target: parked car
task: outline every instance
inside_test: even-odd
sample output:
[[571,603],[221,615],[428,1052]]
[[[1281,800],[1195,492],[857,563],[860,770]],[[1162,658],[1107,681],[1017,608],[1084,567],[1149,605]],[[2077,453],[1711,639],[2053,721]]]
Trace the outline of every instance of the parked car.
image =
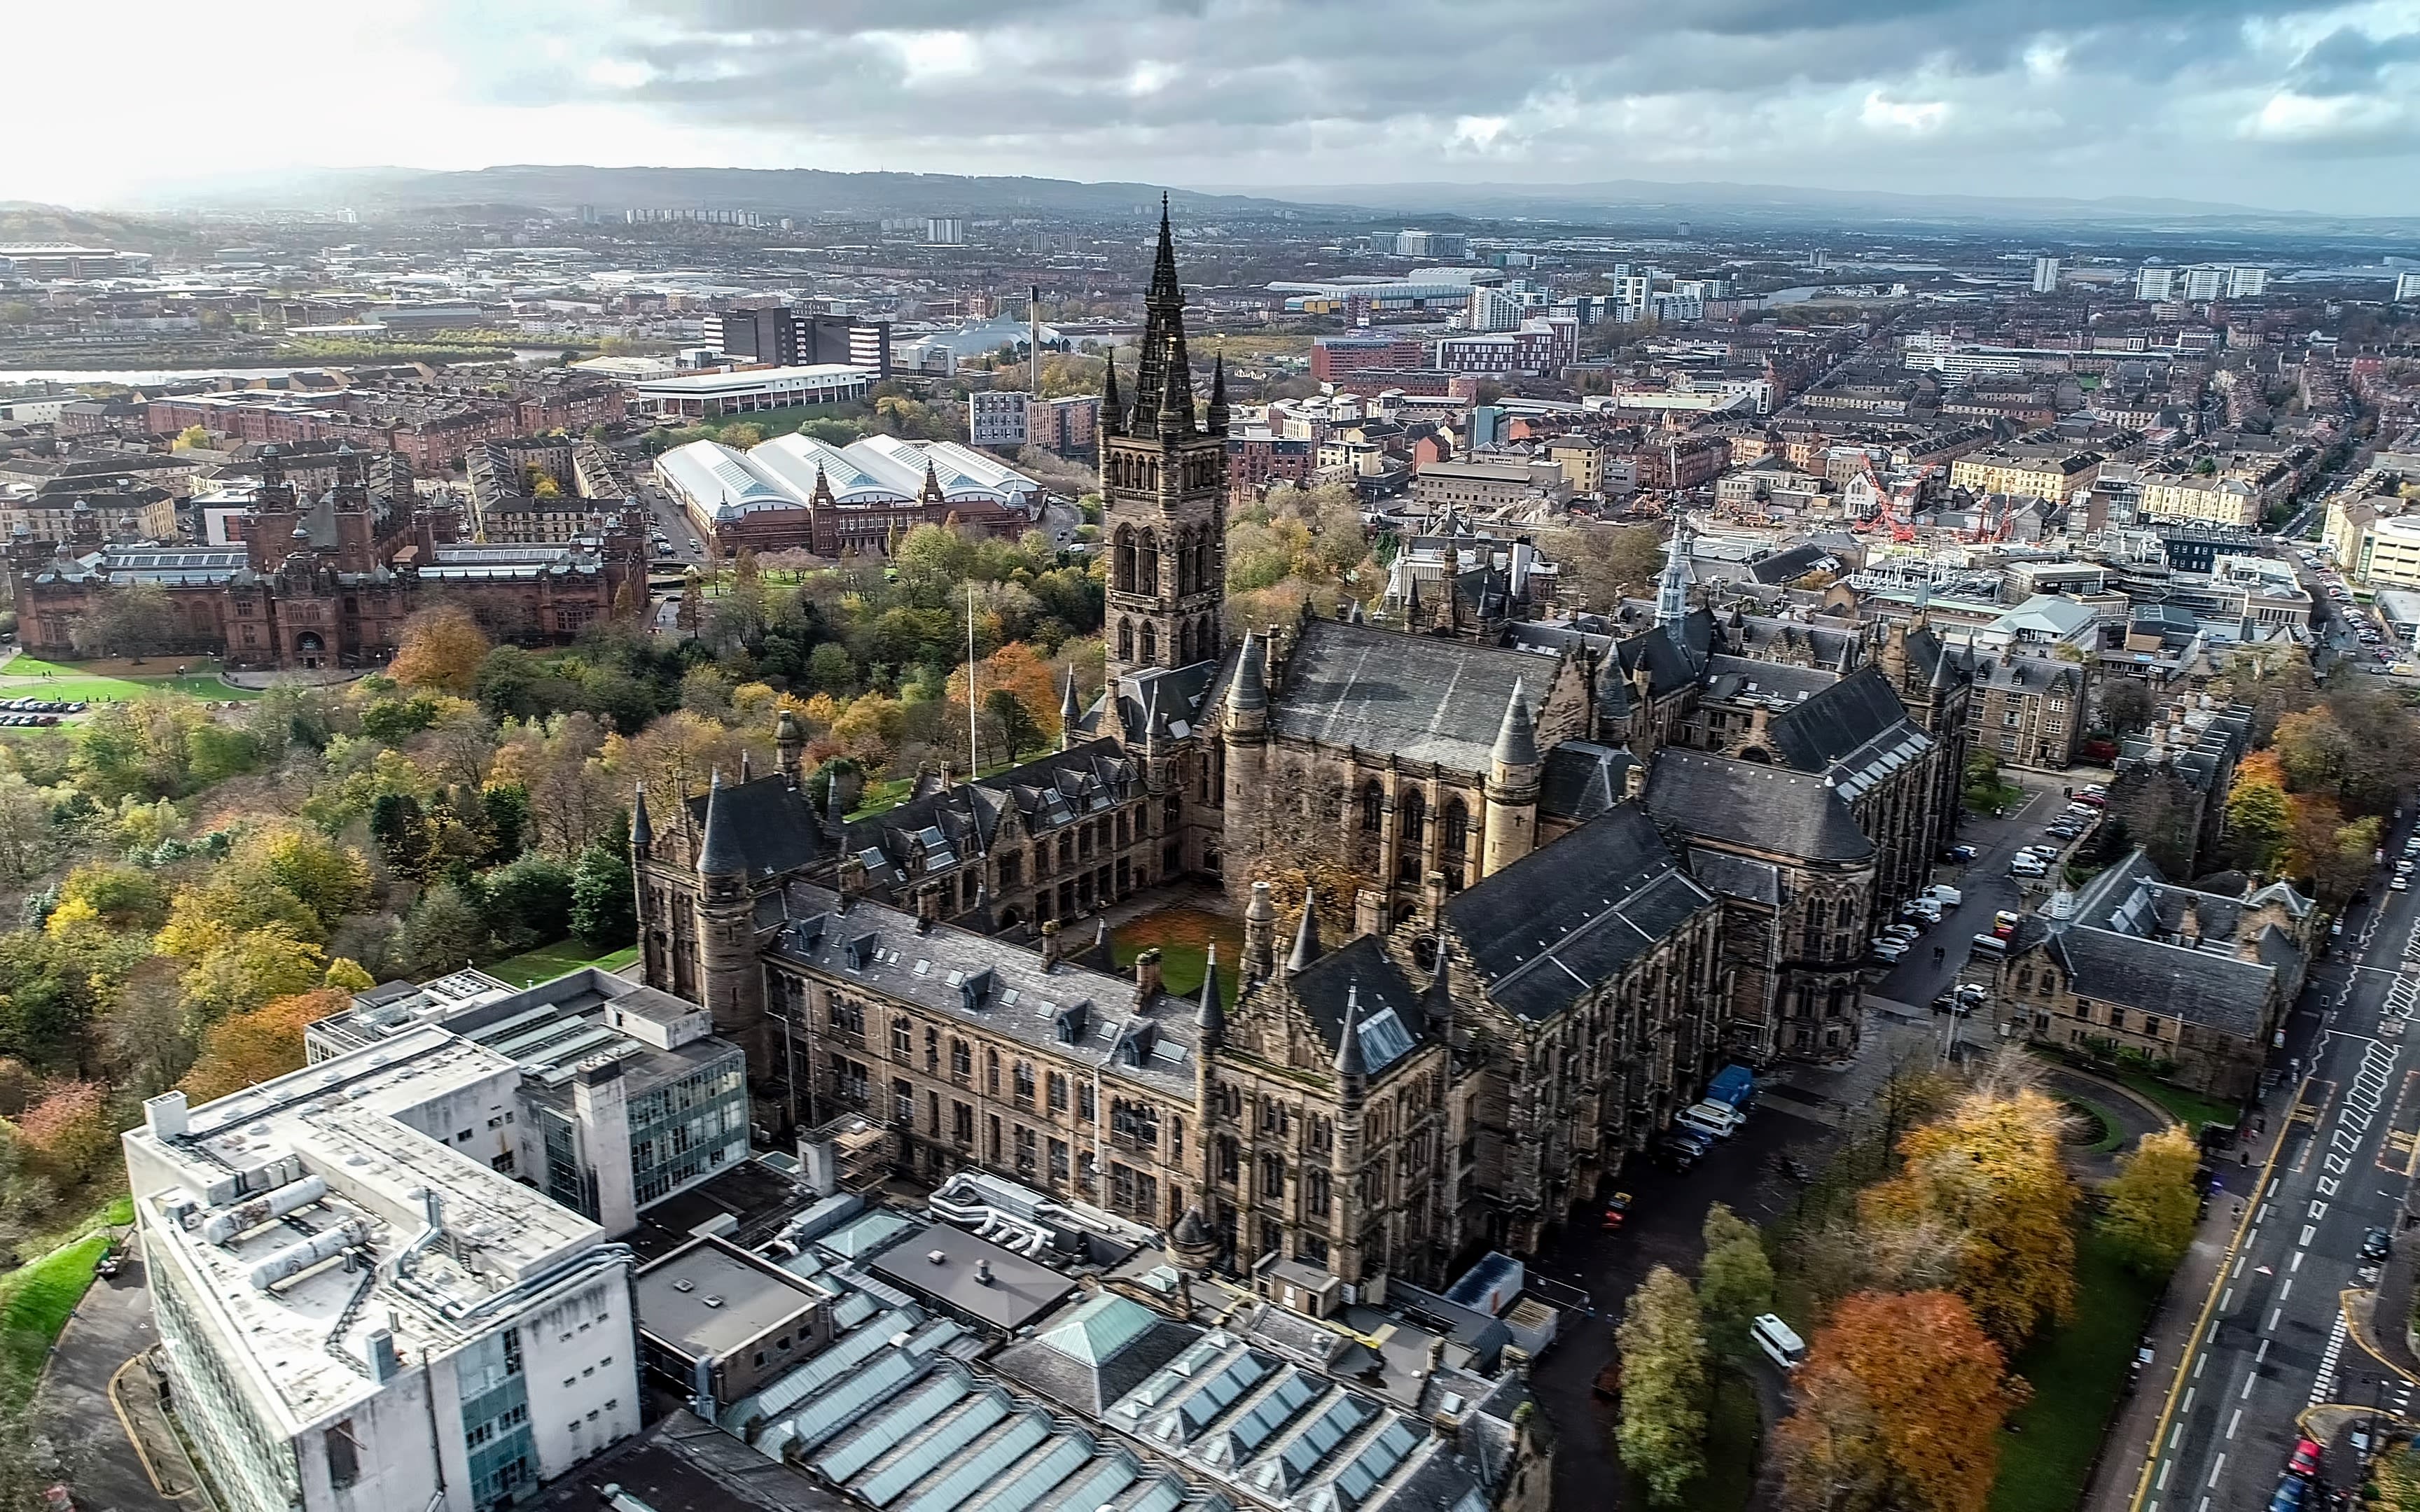
[[1945,907],[1955,907],[1962,903],[1962,892],[1955,887],[1937,884],[1927,887],[1918,897],[1929,899]]
[[2268,1505],[2267,1512],[2301,1512],[2308,1482],[2289,1474],[2281,1480]]
[[1971,844],[1960,843],[1947,848],[1940,853],[1939,860],[1951,863],[1963,863],[1973,861],[1979,853],[1977,847]]
[[2287,1473],[2309,1478],[2318,1474],[2323,1451],[2321,1444],[2307,1437],[2301,1437],[2298,1441],[2289,1459]]
[[2375,1264],[2382,1263],[2388,1258],[2391,1248],[2390,1237],[2385,1229],[2372,1227],[2366,1233],[2361,1243],[2359,1254],[2364,1261]]
[[1716,1139],[1728,1139],[1745,1120],[1737,1112],[1718,1103],[1700,1103],[1683,1111],[1676,1121],[1678,1125],[1692,1132],[1710,1134]]

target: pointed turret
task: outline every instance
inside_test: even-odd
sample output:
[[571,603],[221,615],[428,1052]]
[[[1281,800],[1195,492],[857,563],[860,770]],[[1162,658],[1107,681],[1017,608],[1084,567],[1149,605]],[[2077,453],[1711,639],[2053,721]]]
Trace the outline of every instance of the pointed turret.
[[738,832],[738,823],[723,795],[719,768],[712,775],[706,809],[698,861],[699,874],[708,877],[739,877],[745,874],[745,854]]
[[1491,759],[1497,767],[1526,767],[1537,765],[1539,758],[1531,717],[1526,702],[1525,679],[1517,679],[1503,717]]
[[1334,1069],[1341,1082],[1357,1083],[1366,1072],[1366,1062],[1359,1033],[1360,1013],[1357,1001],[1357,982],[1348,985],[1348,996],[1340,1026],[1338,1047],[1334,1061]]
[[1077,694],[1075,675],[1071,665],[1064,680],[1060,712],[1063,725],[1061,746],[1062,750],[1068,748],[1075,741],[1082,714]]
[[635,785],[629,839],[632,850],[643,854],[652,846],[654,835],[650,817],[646,803],[644,784],[641,782]]
[[1193,416],[1188,396],[1180,396],[1181,362],[1171,360],[1162,368],[1160,392],[1156,417],[1157,434],[1164,441],[1181,439],[1193,431]]
[[1489,774],[1483,790],[1485,815],[1481,875],[1491,875],[1530,853],[1535,843],[1536,812],[1541,794],[1543,770],[1523,680],[1515,680],[1491,756]]
[[1286,964],[1286,972],[1290,977],[1305,970],[1317,961],[1321,953],[1314,893],[1307,887],[1305,900],[1293,948]]
[[1224,436],[1228,431],[1229,418],[1223,365],[1223,351],[1214,355],[1214,370],[1207,413],[1207,430],[1211,435]]
[[793,712],[784,706],[776,718],[775,742],[780,768],[794,787],[802,776],[802,765],[806,741],[805,732]]
[[1107,359],[1099,429],[1106,435],[1123,435],[1125,428],[1125,415],[1118,387],[1114,354],[1113,350]]
[[1264,712],[1267,706],[1264,669],[1266,642],[1249,628],[1240,652],[1235,674],[1229,689],[1227,702],[1231,716],[1247,716]]
[[1266,881],[1254,881],[1245,916],[1245,939],[1242,970],[1246,983],[1267,980],[1274,971],[1274,933],[1276,918],[1271,889]]
[[1217,947],[1214,941],[1209,945],[1197,1013],[1197,1026],[1202,1050],[1214,1048],[1223,1043],[1225,1035],[1225,1012],[1218,969]]

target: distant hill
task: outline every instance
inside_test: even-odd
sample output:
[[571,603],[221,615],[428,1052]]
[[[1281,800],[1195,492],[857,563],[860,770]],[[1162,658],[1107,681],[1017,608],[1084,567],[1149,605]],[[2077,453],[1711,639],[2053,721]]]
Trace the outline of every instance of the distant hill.
[[[1056,215],[1109,217],[1156,211],[1163,186],[1121,182],[1091,183],[1039,177],[708,168],[612,168],[577,165],[504,165],[471,171],[437,172],[391,168],[316,171],[266,180],[227,179],[194,183],[169,196],[175,207],[403,209],[473,206],[532,206],[564,212],[585,204],[605,211],[647,208],[752,210],[769,215],[968,216]],[[1298,208],[1265,197],[1171,189],[1171,203],[1196,215],[1268,214]]]

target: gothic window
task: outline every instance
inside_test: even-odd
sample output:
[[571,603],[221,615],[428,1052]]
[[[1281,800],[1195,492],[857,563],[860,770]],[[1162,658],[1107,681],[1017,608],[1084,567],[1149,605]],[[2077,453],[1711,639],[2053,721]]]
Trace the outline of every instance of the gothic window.
[[1136,553],[1133,532],[1130,527],[1120,526],[1115,537],[1113,586],[1120,592],[1131,593],[1135,591]]
[[1382,828],[1384,818],[1384,794],[1381,786],[1375,779],[1365,783],[1361,794],[1362,829],[1374,832]]
[[1159,552],[1156,535],[1151,530],[1144,530],[1140,535],[1136,563],[1136,593],[1156,597],[1159,592]]
[[1259,1194],[1264,1199],[1279,1202],[1283,1201],[1285,1187],[1285,1162],[1281,1156],[1271,1153],[1261,1156],[1259,1177]]
[[1119,661],[1128,663],[1132,662],[1134,655],[1134,635],[1132,622],[1122,619],[1119,624],[1118,634]]
[[1400,832],[1403,850],[1407,853],[1417,853],[1424,843],[1426,825],[1425,797],[1417,788],[1404,793],[1399,800]]
[[1325,1218],[1328,1214],[1331,1199],[1331,1177],[1326,1169],[1314,1166],[1305,1170],[1302,1184],[1305,1214],[1314,1218]]
[[1175,650],[1174,664],[1180,666],[1190,665],[1194,658],[1192,641],[1192,625],[1190,622],[1180,622],[1176,627],[1174,641]]
[[1148,620],[1141,625],[1139,646],[1140,663],[1155,667],[1157,663],[1157,653],[1156,626]]
[[1192,568],[1193,561],[1189,532],[1180,531],[1174,547],[1176,592],[1181,596],[1192,594],[1195,590]]
[[1448,799],[1441,811],[1440,822],[1440,845],[1445,868],[1450,873],[1465,865],[1467,839],[1468,816],[1466,805],[1458,795]]
[[1213,559],[1211,531],[1205,529],[1197,536],[1194,548],[1195,558],[1194,579],[1197,591],[1207,592],[1213,580]]

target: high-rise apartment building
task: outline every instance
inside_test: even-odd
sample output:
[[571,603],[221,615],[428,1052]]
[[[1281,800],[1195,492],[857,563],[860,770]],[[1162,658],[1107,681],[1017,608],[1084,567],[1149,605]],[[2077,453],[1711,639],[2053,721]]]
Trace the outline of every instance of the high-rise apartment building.
[[2060,258],[2049,255],[2037,255],[2033,261],[2031,290],[2038,295],[2054,294],[2057,289],[2061,267]]
[[803,312],[785,305],[743,306],[720,314],[719,346],[726,359],[780,367],[842,364],[861,368],[878,378],[892,376],[891,324],[853,315]]
[[2138,270],[2135,279],[2135,299],[2147,302],[2165,301],[2175,297],[2177,268],[2158,265],[2148,265]]

